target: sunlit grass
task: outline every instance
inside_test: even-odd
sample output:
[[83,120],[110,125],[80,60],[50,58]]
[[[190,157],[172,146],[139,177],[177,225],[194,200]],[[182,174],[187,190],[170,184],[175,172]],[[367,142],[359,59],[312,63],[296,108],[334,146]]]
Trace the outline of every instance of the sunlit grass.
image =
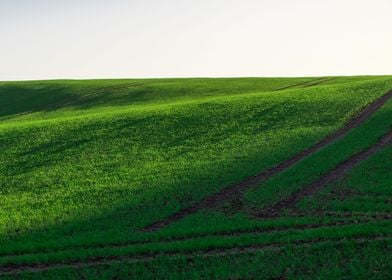
[[[308,86],[317,78],[279,79],[188,79],[24,82],[20,83],[0,83],[1,120],[0,127],[0,236],[1,254],[47,251],[41,258],[50,258],[50,250],[63,249],[76,250],[70,257],[99,254],[99,250],[85,251],[73,248],[114,241],[118,243],[146,238],[137,229],[163,218],[233,183],[271,167],[305,149],[340,127],[362,108],[392,87],[392,79],[388,77],[348,77],[329,80],[314,86]],[[368,123],[352,132],[346,139],[312,157],[253,192],[247,194],[245,202],[261,207],[278,199],[328,170],[341,160],[358,150],[370,144],[391,125],[381,120],[390,117],[390,102]],[[151,237],[156,240],[175,235],[190,235],[200,232],[208,233],[226,229],[232,231],[240,229],[296,224],[301,222],[286,218],[268,223],[250,220],[242,213],[233,217],[206,211],[190,217]],[[184,245],[193,250],[206,246],[219,247],[226,246],[216,238],[208,238],[197,243]],[[326,222],[312,217],[305,217],[302,222]],[[322,154],[331,154],[331,159],[327,162]],[[67,257],[59,253],[53,259]],[[227,241],[234,246],[240,241]],[[311,169],[305,165],[313,161]],[[244,242],[253,243],[254,238]],[[280,240],[274,235],[271,240]],[[138,247],[131,250],[143,250]],[[358,231],[365,230],[359,226]]]

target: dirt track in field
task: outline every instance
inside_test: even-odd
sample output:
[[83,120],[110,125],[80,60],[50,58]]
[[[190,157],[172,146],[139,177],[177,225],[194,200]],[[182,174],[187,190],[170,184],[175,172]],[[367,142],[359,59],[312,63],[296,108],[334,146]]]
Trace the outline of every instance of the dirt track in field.
[[338,179],[344,175],[349,171],[356,166],[361,162],[367,159],[378,151],[387,146],[392,144],[392,130],[379,139],[373,146],[367,148],[352,156],[348,159],[337,166],[331,171],[306,187],[301,189],[287,197],[279,201],[275,204],[267,207],[262,210],[255,216],[261,218],[275,217],[282,213],[285,210],[294,208],[297,202],[304,198],[312,195],[321,189],[328,184]]
[[164,219],[151,224],[143,228],[142,231],[150,232],[158,230],[167,226],[181,219],[202,209],[207,209],[215,207],[219,203],[232,200],[233,198],[241,196],[244,190],[252,186],[259,184],[263,181],[288,169],[298,162],[343,137],[351,130],[361,124],[392,97],[392,89],[379,98],[365,107],[353,118],[341,128],[323,139],[313,146],[299,153],[293,157],[280,163],[273,167],[251,177],[245,180],[231,185],[224,188],[219,192],[203,199],[190,206],[179,211]]
[[345,218],[359,218],[363,217],[375,220],[379,219],[392,220],[392,212],[369,212],[347,211],[325,211],[316,209],[309,211],[301,211],[297,209],[293,209],[293,211],[288,212],[284,217],[293,217],[297,218],[306,217],[322,217]]
[[335,77],[322,77],[324,78],[320,78],[312,80],[299,83],[287,86],[273,90],[273,92],[280,91],[288,89],[293,89],[298,87],[301,88],[305,88],[315,86],[325,82],[330,81],[336,79]]
[[[156,243],[185,242],[208,237],[234,237],[246,234],[269,234],[282,233],[290,231],[294,231],[294,232],[313,229],[341,227],[343,226],[367,224],[373,222],[389,221],[392,217],[392,213],[379,216],[372,216],[368,215],[361,217],[348,216],[351,220],[332,221],[327,223],[317,223],[305,224],[289,225],[265,228],[258,228],[229,231],[229,230],[206,233],[197,233],[186,236],[178,236],[156,239],[157,240],[152,239],[128,241],[117,243],[108,243],[103,245],[99,244],[87,245],[83,245],[82,249],[106,249],[123,248],[135,245],[140,245]],[[44,250],[36,252],[13,254],[1,254],[0,258],[29,257],[39,254],[52,253],[59,253],[81,249],[81,246],[71,246],[66,248],[58,249]]]
[[[316,244],[320,245],[327,244],[330,246],[337,246],[347,241],[359,244],[363,244],[380,241],[391,241],[392,236],[388,235],[384,236],[354,237],[342,240],[323,238],[324,239],[319,238],[306,240],[300,240],[288,242],[276,242],[228,248],[209,249],[190,252],[171,252],[164,255],[174,259],[179,257],[189,259],[197,257],[204,257],[202,258],[225,256],[251,253],[255,253],[259,251],[277,251],[283,249],[288,246],[303,247],[309,247]],[[16,275],[22,273],[34,273],[51,270],[69,268],[80,269],[80,268],[114,264],[117,263],[135,263],[153,261],[161,254],[147,253],[143,254],[130,256],[118,256],[92,257],[84,261],[73,261],[55,262],[48,264],[39,263],[21,264],[11,264],[3,266],[0,266],[0,276],[11,275]]]

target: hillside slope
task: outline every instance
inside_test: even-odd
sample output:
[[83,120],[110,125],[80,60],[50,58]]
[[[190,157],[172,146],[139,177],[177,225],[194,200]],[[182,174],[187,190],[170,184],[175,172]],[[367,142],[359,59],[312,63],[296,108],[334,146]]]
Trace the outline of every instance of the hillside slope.
[[[270,247],[283,248],[285,243],[312,243],[316,240],[328,242],[346,242],[342,248],[385,254],[380,243],[390,245],[392,224],[388,219],[390,211],[389,141],[352,168],[320,192],[283,209],[277,216],[265,217],[264,210],[294,194],[362,151],[371,147],[392,129],[392,100],[386,94],[392,87],[392,77],[322,77],[314,78],[175,79],[6,82],[0,83],[0,170],[0,265],[0,273],[30,277],[67,277],[80,272],[88,278],[96,278],[96,273],[127,275],[135,278],[143,269],[146,277],[155,277],[152,271],[186,277],[172,258],[195,258],[194,275],[220,275],[227,277],[238,275],[222,263],[232,263],[241,267],[250,253],[268,262],[260,251]],[[144,228],[191,207],[203,200],[299,154],[340,129],[383,95],[383,103],[334,142],[325,144],[264,181],[253,181],[243,194],[214,204],[211,208],[203,206],[152,232],[142,232]],[[223,262],[209,268],[203,267],[206,257],[219,258]],[[317,252],[292,246],[293,255],[305,250],[310,259],[317,258]],[[284,262],[289,262],[290,251],[283,249],[270,258],[281,256]],[[105,272],[98,266],[105,263],[105,258],[117,261]],[[376,241],[368,248],[356,248],[357,243]],[[347,257],[345,251],[331,252],[338,259]],[[265,276],[280,275],[283,264]],[[385,175],[363,175],[369,168]],[[374,262],[375,255],[361,260],[357,264]],[[150,262],[152,256],[163,253],[163,259]],[[125,265],[137,259],[143,264]],[[262,266],[255,266],[254,271],[263,271]],[[242,257],[238,248],[246,248]],[[380,191],[372,191],[369,183]],[[237,277],[247,277],[245,271]]]

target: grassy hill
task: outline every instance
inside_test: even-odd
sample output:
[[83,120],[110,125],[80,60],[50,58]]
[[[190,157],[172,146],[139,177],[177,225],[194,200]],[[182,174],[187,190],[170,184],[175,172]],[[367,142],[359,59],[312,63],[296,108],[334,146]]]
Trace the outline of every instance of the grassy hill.
[[[391,195],[392,180],[391,143],[388,137],[392,127],[392,99],[385,95],[392,87],[392,77],[368,77],[188,79],[173,79],[0,82],[0,275],[12,278],[121,278],[241,278],[259,275],[263,278],[283,277],[292,278],[339,278],[343,276],[388,278],[392,272],[392,262],[388,261],[388,250],[392,248]],[[311,148],[343,127],[380,100],[379,106],[341,135],[265,178],[259,176]],[[303,191],[324,178],[333,178],[311,193]],[[228,186],[242,186],[244,190],[225,196]],[[147,227],[166,219],[165,226],[147,231]],[[208,199],[214,195],[220,199],[213,204]],[[290,198],[299,196],[295,201],[284,202]],[[280,211],[272,216],[271,209]]]

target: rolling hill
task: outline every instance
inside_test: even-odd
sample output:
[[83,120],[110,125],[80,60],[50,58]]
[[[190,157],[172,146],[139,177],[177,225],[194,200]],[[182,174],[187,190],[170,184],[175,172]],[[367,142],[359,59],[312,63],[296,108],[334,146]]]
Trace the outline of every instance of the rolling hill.
[[126,278],[245,278],[255,275],[265,278],[340,278],[346,275],[356,278],[388,278],[392,272],[389,253],[392,248],[392,206],[391,201],[392,179],[392,76],[363,76],[359,77],[185,79],[72,80],[0,82],[0,277],[13,279]]

